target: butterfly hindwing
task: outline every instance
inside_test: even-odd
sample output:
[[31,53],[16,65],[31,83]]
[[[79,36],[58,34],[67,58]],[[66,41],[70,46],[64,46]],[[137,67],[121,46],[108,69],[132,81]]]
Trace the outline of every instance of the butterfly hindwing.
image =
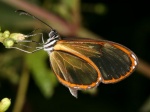
[[98,73],[92,65],[91,67],[91,64],[82,59],[81,58],[69,53],[62,51],[53,51],[50,55],[51,67],[52,65],[53,70],[57,77],[59,81],[63,84],[68,87],[79,89],[85,89],[93,87],[97,84],[98,84],[99,80],[100,80],[99,77]]

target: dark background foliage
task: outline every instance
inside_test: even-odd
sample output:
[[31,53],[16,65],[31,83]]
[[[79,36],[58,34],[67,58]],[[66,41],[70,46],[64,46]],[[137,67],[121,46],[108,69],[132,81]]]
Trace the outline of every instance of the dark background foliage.
[[[11,32],[18,32],[28,34],[32,32],[37,24],[32,24],[37,20],[24,16],[20,16],[13,12],[17,9],[25,10],[34,14],[43,20],[42,15],[44,11],[49,12],[49,16],[52,17],[51,20],[47,20],[49,24],[55,28],[62,36],[82,36],[80,37],[90,36],[87,38],[103,37],[104,39],[116,42],[125,45],[137,54],[140,60],[138,69],[128,78],[118,83],[106,85],[104,84],[100,84],[96,92],[88,92],[92,94],[87,94],[87,92],[79,92],[79,98],[77,99],[71,96],[67,88],[59,84],[51,71],[47,54],[43,51],[33,54],[28,54],[15,50],[6,49],[1,43],[0,48],[0,58],[1,62],[0,67],[0,100],[4,97],[11,98],[12,104],[8,111],[9,112],[15,111],[13,110],[20,107],[15,107],[17,98],[25,97],[26,98],[20,102],[23,102],[21,112],[49,112],[58,111],[65,112],[63,111],[80,112],[82,111],[87,112],[91,112],[95,111],[102,112],[146,112],[150,111],[150,79],[150,69],[149,65],[150,61],[149,45],[150,39],[150,21],[149,4],[144,1],[135,2],[128,0],[115,1],[109,0],[63,0],[27,0],[22,3],[23,8],[18,4],[17,0],[2,0],[0,3],[0,26],[4,32],[4,30],[8,30]],[[28,80],[22,84],[24,85],[28,85],[22,96],[18,93],[22,78],[22,81]],[[21,78],[23,74],[30,75],[30,77]],[[27,74],[23,72],[27,70]],[[38,7],[38,11],[35,7],[34,6]],[[73,3],[80,3],[78,5]],[[41,13],[41,16],[37,15]]]

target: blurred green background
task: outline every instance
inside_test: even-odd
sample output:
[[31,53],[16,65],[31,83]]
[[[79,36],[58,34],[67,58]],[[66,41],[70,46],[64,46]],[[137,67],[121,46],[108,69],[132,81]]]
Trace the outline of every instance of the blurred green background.
[[0,0],[0,26],[2,31],[8,30],[11,32],[19,32],[25,34],[30,34],[35,28],[41,27],[46,30],[41,23],[30,17],[22,15],[21,16],[13,11],[19,9],[27,11],[51,25],[55,29],[63,36],[75,36],[79,37],[104,39],[116,42],[124,45],[134,51],[139,58],[139,66],[135,72],[128,78],[118,83],[106,85],[104,84],[100,84],[97,90],[89,91],[88,92],[80,91],[78,99],[74,98],[69,92],[67,88],[62,85],[58,82],[49,65],[49,58],[46,52],[42,51],[33,54],[29,54],[13,49],[6,49],[1,43],[0,46],[0,99],[7,97],[11,99],[12,104],[8,111],[9,112],[50,112],[59,111],[64,112],[68,111],[75,112],[91,112],[95,111],[100,112],[150,112],[150,54],[149,50],[150,46],[149,44],[150,40],[150,15],[149,11],[150,9],[149,4],[144,1],[134,2],[127,0],[118,1],[104,0]]

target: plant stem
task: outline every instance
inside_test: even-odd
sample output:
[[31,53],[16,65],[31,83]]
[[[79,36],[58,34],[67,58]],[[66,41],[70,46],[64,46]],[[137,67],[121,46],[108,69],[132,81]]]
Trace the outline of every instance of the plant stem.
[[19,86],[16,98],[15,104],[12,112],[21,112],[25,101],[25,98],[28,86],[29,80],[29,72],[26,66],[24,66],[21,77],[20,78]]

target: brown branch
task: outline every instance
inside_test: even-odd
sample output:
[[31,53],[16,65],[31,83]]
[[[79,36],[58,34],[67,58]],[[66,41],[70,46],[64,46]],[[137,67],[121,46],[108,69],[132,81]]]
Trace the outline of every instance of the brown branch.
[[145,76],[150,79],[150,67],[149,63],[145,62],[144,60],[139,58],[139,64],[137,70],[137,71]]
[[[54,22],[51,24],[56,24],[51,26],[57,26],[55,27],[61,34],[66,35],[72,35],[76,33],[76,34],[78,37],[95,38],[99,38],[103,39],[100,36],[96,35],[93,33],[89,31],[85,28],[81,28],[83,27],[76,29],[77,28],[73,25],[75,24],[70,24],[66,22],[50,12],[47,11],[39,7],[32,4],[27,3],[26,1],[18,0],[1,0],[1,2],[3,2],[12,6],[28,11],[33,14],[37,16],[42,19],[52,21],[50,22]],[[137,70],[139,72],[149,78],[150,78],[150,65],[143,60],[141,59],[139,59],[139,64]]]
[[[138,66],[136,70],[137,71],[143,75],[150,79],[150,64],[146,62],[142,59],[139,58],[139,60],[138,58],[139,62]],[[103,38],[89,31],[85,28],[80,28],[77,33],[78,36],[81,37],[92,38],[90,37],[97,39],[95,38],[103,39]]]
[[60,33],[66,35],[66,34],[71,35],[73,35],[76,30],[73,24],[70,24],[68,23],[64,20],[54,14],[43,9],[33,4],[26,2],[28,1],[20,0],[1,0],[1,2],[3,2],[18,9],[26,11],[41,19],[42,20],[48,20],[46,21],[51,22],[51,26],[55,26],[55,30],[56,28],[59,32],[60,30]]

